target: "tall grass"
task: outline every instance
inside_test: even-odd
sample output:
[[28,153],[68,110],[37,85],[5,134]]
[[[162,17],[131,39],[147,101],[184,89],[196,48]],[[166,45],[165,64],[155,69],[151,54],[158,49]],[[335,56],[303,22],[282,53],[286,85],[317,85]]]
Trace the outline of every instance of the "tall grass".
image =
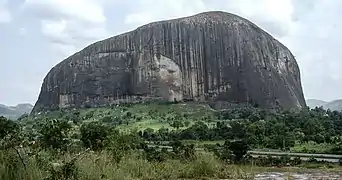
[[81,172],[80,175],[81,179],[95,180],[104,177],[111,179],[116,179],[120,180],[129,179],[186,179],[215,178],[230,178],[234,179],[239,178],[248,178],[252,176],[252,171],[246,171],[245,169],[226,165],[217,160],[213,155],[205,153],[198,153],[196,159],[192,161],[168,160],[164,162],[150,162],[140,157],[140,154],[136,153],[127,154],[119,163],[113,163],[109,154],[104,152],[100,154],[90,154],[85,158],[83,160],[79,161],[77,166],[80,167]]
[[[20,157],[16,152],[12,151],[0,151],[0,179],[3,180],[29,180],[44,179],[42,178],[46,175],[45,174],[39,167],[39,163],[36,158],[34,158]],[[26,159],[21,159],[24,158]]]
[[[224,179],[229,179],[250,178],[253,174],[253,170],[242,167],[224,164],[218,160],[213,155],[206,153],[197,153],[197,158],[191,161],[173,160],[168,160],[164,162],[150,162],[143,158],[139,152],[132,152],[125,155],[118,164],[115,162],[110,152],[105,151],[97,153],[93,152],[86,152],[75,159],[75,155],[70,154],[58,155],[53,155],[52,152],[43,151],[35,155],[18,156],[15,151],[0,151],[0,180],[32,180],[55,179],[71,179],[94,180],[106,179],[121,180],[147,179],[151,180],[166,179],[201,179],[205,178]],[[64,166],[57,166],[70,161],[75,160],[75,163],[67,168]]]

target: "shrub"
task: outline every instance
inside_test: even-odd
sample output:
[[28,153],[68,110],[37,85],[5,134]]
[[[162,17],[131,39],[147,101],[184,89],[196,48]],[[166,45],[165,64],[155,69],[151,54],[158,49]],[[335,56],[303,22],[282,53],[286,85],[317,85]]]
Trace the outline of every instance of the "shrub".
[[38,132],[39,132],[39,139],[44,147],[47,148],[51,148],[55,149],[66,150],[67,146],[67,145],[70,141],[69,137],[68,139],[69,132],[71,129],[71,125],[65,120],[57,120],[53,119],[55,120],[46,120],[41,124],[40,124]]
[[108,123],[112,122],[112,117],[110,116],[104,116],[100,121],[104,123]]
[[168,153],[167,149],[163,149],[160,151],[159,151],[154,147],[150,147],[152,148],[145,148],[144,150],[145,158],[150,162],[156,161],[157,162],[162,162],[166,161],[168,154]]
[[113,157],[115,162],[120,162],[123,156],[129,153],[133,150],[141,149],[145,149],[147,146],[141,138],[137,134],[120,134],[117,132],[114,133],[113,132],[108,141],[109,142],[108,146],[108,149],[111,153]]
[[232,151],[233,155],[235,156],[234,159],[236,161],[241,161],[244,156],[246,155],[249,148],[246,142],[242,140],[239,140],[235,141],[231,141],[233,142],[227,141],[225,142],[224,147],[225,147]]
[[185,127],[189,127],[190,123],[190,121],[186,120],[185,122],[184,120],[184,125]]
[[16,133],[19,129],[19,125],[13,121],[9,120],[2,116],[0,118],[0,140],[11,134],[12,134]]
[[110,133],[110,127],[102,124],[98,122],[90,122],[92,123],[84,124],[82,125],[80,129],[81,135],[81,139],[80,139],[85,147],[94,150],[100,150],[104,148],[107,140]]
[[302,161],[300,157],[295,157],[292,161],[292,163],[290,164],[295,165],[299,165],[303,162]]
[[94,113],[94,111],[90,111],[86,113],[85,118],[85,119],[89,119],[93,117]]
[[220,163],[216,160],[217,159],[209,154],[203,153],[205,154],[198,154],[198,158],[196,160],[189,162],[189,166],[186,170],[181,173],[180,177],[183,178],[192,178],[196,179],[203,178],[214,177],[218,175],[217,171],[221,168],[219,168]]

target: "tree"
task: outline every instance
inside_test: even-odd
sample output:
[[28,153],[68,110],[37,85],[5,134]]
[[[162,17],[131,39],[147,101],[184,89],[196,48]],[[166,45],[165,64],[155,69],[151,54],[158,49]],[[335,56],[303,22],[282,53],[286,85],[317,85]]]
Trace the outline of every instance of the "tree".
[[182,157],[184,159],[191,160],[195,158],[195,148],[194,144],[189,144],[191,145],[187,145],[183,146],[183,150]]
[[201,121],[198,121],[190,127],[186,129],[181,132],[180,137],[183,139],[190,139],[199,140],[197,139],[204,140],[210,140],[209,138],[211,134],[211,129],[209,129],[207,125]]
[[19,125],[17,123],[2,116],[0,118],[0,139],[2,139],[6,137],[7,135],[12,134],[18,131],[19,127]]
[[249,147],[245,141],[241,140],[237,140],[235,141],[225,141],[224,147],[225,147],[232,151],[232,152],[234,156],[234,160],[237,161],[241,161],[243,157],[247,154],[247,152],[249,149]]
[[316,143],[324,143],[325,141],[325,137],[323,135],[319,133],[320,134],[316,134],[314,137]]
[[94,111],[92,111],[94,110],[87,112],[84,118],[85,120],[88,119],[92,118],[94,115]]
[[170,136],[169,129],[163,127],[161,128],[157,131],[157,132],[159,139],[163,141],[167,141],[170,140]]
[[120,162],[123,156],[128,153],[132,150],[140,149],[144,149],[148,148],[146,143],[138,136],[138,133],[128,134],[121,134],[117,131],[112,132],[109,137],[108,151],[112,153],[113,157],[116,162]]
[[0,119],[0,147],[5,149],[12,148],[13,148],[22,142],[21,129],[20,125],[14,121],[4,118],[6,117],[1,116]]
[[143,135],[144,138],[151,141],[152,139],[153,141],[154,133],[154,129],[150,128],[148,128],[144,130]]
[[186,120],[188,121],[184,121],[184,123],[185,127],[189,127],[190,123],[190,121]]
[[160,151],[158,151],[156,147],[146,147],[148,148],[144,148],[144,152],[145,156],[146,159],[151,162],[152,161],[162,162],[166,160],[168,152],[164,150]]
[[39,139],[46,148],[50,148],[57,149],[66,150],[69,140],[68,136],[71,129],[71,125],[65,120],[60,120],[52,119],[54,120],[47,119],[41,123],[38,131],[40,135],[39,134]]
[[183,122],[179,120],[176,120],[170,123],[171,128],[172,127],[177,129],[177,131],[180,127],[184,127],[184,126]]
[[71,115],[70,119],[74,124],[77,124],[81,121],[80,116],[80,112],[78,111],[74,111],[76,112],[73,112],[72,117]]
[[231,130],[233,134],[233,137],[239,139],[246,137],[247,132],[245,131],[247,131],[246,124],[244,121],[245,120],[234,120],[229,123],[230,127],[231,125]]
[[98,122],[90,122],[92,123],[84,124],[82,125],[80,129],[81,135],[81,139],[80,139],[85,147],[94,150],[100,150],[104,148],[107,140],[110,133],[110,129],[109,126],[106,126]]
[[113,121],[111,116],[103,116],[105,117],[101,118],[101,122],[105,123],[109,123]]

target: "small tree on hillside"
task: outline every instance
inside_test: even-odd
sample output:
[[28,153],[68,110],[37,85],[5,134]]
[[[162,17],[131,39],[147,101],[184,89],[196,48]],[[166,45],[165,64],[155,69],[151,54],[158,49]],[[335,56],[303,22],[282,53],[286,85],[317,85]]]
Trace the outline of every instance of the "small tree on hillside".
[[152,140],[153,140],[154,133],[154,129],[150,128],[148,128],[144,130],[143,133],[143,137],[146,139],[151,141]]
[[190,123],[190,121],[186,120],[188,121],[184,121],[184,125],[185,127],[189,127]]
[[184,126],[183,122],[179,120],[176,120],[170,123],[171,128],[172,127],[177,129],[177,131],[180,127],[184,127]]
[[21,128],[18,123],[14,122],[16,121],[9,120],[4,117],[1,116],[0,119],[0,148],[5,148],[3,149],[12,148],[21,143],[22,139],[23,141],[21,134]]
[[90,148],[93,150],[100,150],[104,148],[107,140],[110,133],[110,127],[108,126],[106,126],[98,122],[90,122],[92,123],[84,124],[82,125],[80,129],[81,135],[81,140],[86,148]]
[[65,150],[67,145],[69,141],[68,135],[71,129],[71,125],[65,120],[60,120],[52,119],[54,120],[47,119],[42,123],[41,123],[38,131],[40,135],[39,134],[39,139],[45,147],[49,148]]
[[0,118],[0,139],[2,139],[6,137],[8,135],[12,133],[14,133],[19,129],[19,125],[13,121],[9,120],[6,118],[2,116]]

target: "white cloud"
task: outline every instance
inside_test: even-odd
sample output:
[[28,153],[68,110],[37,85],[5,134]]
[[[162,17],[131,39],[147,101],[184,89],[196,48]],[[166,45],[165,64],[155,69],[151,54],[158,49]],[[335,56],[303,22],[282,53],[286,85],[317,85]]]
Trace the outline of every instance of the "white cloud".
[[241,16],[247,19],[260,26],[265,30],[272,34],[274,36],[278,38],[284,37],[289,33],[291,24],[292,23],[293,5],[291,0],[261,0],[257,1],[251,0],[217,0],[215,4],[214,3],[214,8],[233,13]]
[[42,33],[48,38],[53,45],[53,47],[57,47],[65,50],[59,51],[65,53],[64,56],[67,56],[76,51],[81,49],[88,44],[108,36],[106,28],[106,18],[104,14],[103,1],[93,0],[26,0],[24,6],[24,10],[29,13],[34,15],[39,21],[40,19]]
[[56,19],[60,18],[75,19],[87,22],[88,23],[101,23],[105,22],[106,18],[103,12],[103,8],[101,2],[96,0],[71,0],[73,1],[65,0],[26,0],[25,5],[31,9],[33,13],[34,13],[40,17],[43,16],[50,19]]
[[11,19],[11,14],[7,6],[8,1],[6,0],[0,0],[0,23],[6,23],[10,22],[12,18]]
[[192,15],[199,12],[206,10],[205,3],[201,0],[165,0],[161,1],[149,0],[138,0],[133,3],[135,4],[131,10],[131,13],[125,17],[125,24],[132,24],[138,26],[154,21],[180,17]]
[[125,23],[129,25],[132,24],[138,26],[148,23],[148,22],[187,16],[205,11],[214,10],[221,10],[237,14],[246,18],[260,25],[275,36],[282,37],[288,33],[290,24],[292,23],[293,6],[290,0],[262,0],[258,1],[252,0],[179,0],[166,0],[162,1],[146,0],[138,0],[134,2],[135,5],[130,10],[125,19]]

